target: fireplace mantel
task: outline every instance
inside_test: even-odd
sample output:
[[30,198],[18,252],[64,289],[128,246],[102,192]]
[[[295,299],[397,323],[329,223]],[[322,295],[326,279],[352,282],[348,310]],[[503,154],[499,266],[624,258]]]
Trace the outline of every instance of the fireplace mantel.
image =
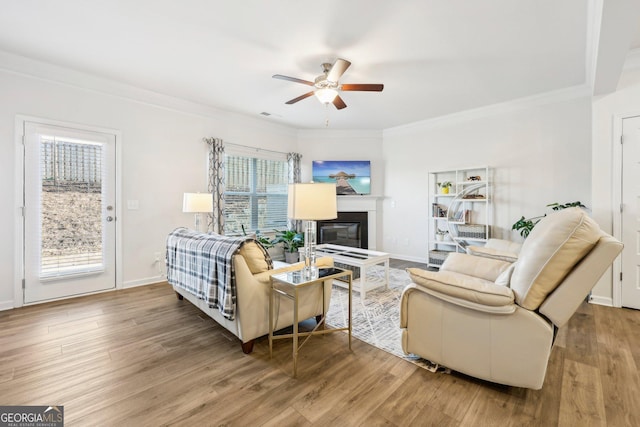
[[365,195],[351,196],[342,195],[337,197],[337,208],[339,212],[355,212],[366,211],[368,214],[368,248],[371,250],[376,250],[377,242],[377,236],[378,224],[377,211],[379,208],[379,203],[383,198],[380,196]]

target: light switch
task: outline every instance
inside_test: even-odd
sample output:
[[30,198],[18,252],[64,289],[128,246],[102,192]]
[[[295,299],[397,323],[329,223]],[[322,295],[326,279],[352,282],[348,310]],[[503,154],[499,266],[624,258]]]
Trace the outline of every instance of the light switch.
[[127,206],[128,210],[138,210],[139,208],[139,201],[137,200],[127,200]]

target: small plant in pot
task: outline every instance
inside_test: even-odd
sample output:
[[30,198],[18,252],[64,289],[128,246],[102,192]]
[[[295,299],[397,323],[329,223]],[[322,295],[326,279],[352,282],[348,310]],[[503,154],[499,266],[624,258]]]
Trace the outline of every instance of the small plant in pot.
[[275,238],[270,242],[274,245],[281,244],[284,250],[285,256],[285,261],[288,263],[294,263],[299,261],[299,248],[304,246],[304,234],[300,233],[295,230],[288,230],[280,231],[276,230]]
[[441,241],[443,241],[447,235],[449,231],[437,229],[435,233],[436,235],[436,240]]
[[445,181],[441,182],[438,182],[438,187],[440,187],[440,190],[442,194],[447,194],[449,193],[449,189],[452,185],[453,184],[449,181]]

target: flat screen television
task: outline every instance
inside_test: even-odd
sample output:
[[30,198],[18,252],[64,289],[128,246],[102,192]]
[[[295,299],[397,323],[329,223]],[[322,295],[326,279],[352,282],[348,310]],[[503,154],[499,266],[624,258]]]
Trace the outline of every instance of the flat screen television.
[[366,195],[371,194],[371,174],[370,161],[356,161],[352,160],[344,161],[330,161],[314,160],[312,163],[312,178],[314,182],[336,182],[336,193],[339,195]]

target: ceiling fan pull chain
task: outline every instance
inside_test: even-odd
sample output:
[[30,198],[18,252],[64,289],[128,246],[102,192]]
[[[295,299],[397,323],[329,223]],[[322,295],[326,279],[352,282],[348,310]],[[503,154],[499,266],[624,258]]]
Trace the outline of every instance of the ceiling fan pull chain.
[[328,105],[330,104],[328,103],[323,104],[325,105],[326,118],[325,119],[325,127],[328,128],[329,126],[329,110]]

